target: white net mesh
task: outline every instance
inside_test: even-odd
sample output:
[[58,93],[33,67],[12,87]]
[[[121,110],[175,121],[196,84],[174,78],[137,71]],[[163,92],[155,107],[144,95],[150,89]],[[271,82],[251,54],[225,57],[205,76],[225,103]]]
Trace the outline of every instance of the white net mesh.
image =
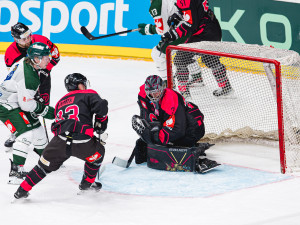
[[[184,48],[171,51],[171,65],[173,88],[183,94],[187,99],[197,104],[205,116],[206,134],[203,140],[212,142],[223,141],[241,140],[266,144],[278,145],[279,134],[276,90],[275,65],[267,63],[262,59],[273,59],[280,62],[282,89],[282,115],[284,127],[283,135],[285,148],[280,151],[285,152],[287,171],[292,172],[300,169],[300,119],[300,66],[300,55],[293,51],[276,49],[264,46],[234,43],[230,42],[200,42],[180,45]],[[220,57],[209,54],[201,54],[201,50],[205,50],[224,53],[228,55]],[[188,49],[199,49],[196,53]],[[239,57],[234,58],[231,54]]]

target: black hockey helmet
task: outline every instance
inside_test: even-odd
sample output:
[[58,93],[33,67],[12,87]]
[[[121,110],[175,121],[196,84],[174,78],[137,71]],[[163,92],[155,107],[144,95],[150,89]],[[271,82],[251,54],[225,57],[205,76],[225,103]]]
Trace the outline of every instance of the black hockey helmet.
[[88,81],[87,78],[83,75],[79,73],[74,73],[67,75],[64,81],[65,85],[66,88],[68,92],[76,90],[78,90],[78,84],[83,84],[87,89],[87,85]]
[[18,23],[12,26],[11,29],[11,33],[12,37],[17,38],[15,39],[20,39],[25,38],[32,34],[31,30],[25,25],[22,23],[18,22]]
[[151,75],[147,77],[145,83],[145,91],[147,96],[151,101],[155,102],[159,101],[162,95],[164,90],[163,81],[161,77],[157,75]]

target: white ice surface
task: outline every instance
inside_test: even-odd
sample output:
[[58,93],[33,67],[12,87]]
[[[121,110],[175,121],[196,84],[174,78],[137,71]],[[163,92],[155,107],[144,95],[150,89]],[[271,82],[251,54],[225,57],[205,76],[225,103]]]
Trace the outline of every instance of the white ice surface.
[[[3,144],[9,134],[8,130],[1,122],[0,129],[0,202],[0,225],[14,224],[31,225],[38,224],[51,225],[70,224],[74,225],[93,224],[97,225],[102,224],[108,225],[123,224],[157,224],[254,225],[300,225],[300,179],[296,176],[280,175],[279,157],[278,149],[255,145],[227,144],[217,145],[207,151],[208,157],[224,164],[219,170],[193,179],[193,174],[161,172],[153,171],[144,165],[133,165],[128,171],[114,167],[111,163],[114,156],[126,159],[130,156],[137,136],[131,128],[131,116],[138,113],[138,107],[136,103],[139,87],[148,75],[156,73],[153,62],[88,58],[63,57],[58,65],[52,71],[52,94],[51,105],[55,104],[66,92],[63,81],[67,73],[80,72],[87,76],[91,83],[91,87],[99,92],[101,96],[109,101],[109,119],[108,136],[104,162],[106,169],[103,174],[103,188],[101,192],[78,196],[78,176],[83,168],[83,162],[73,157],[64,163],[66,167],[49,175],[31,191],[31,194],[27,200],[13,204],[10,203],[18,186],[6,184],[10,167],[9,160],[10,154],[4,153]],[[25,165],[25,170],[29,170],[37,163],[38,157],[31,151]],[[3,80],[7,72],[4,64],[3,55],[0,55],[0,79]],[[114,186],[126,190],[122,193],[113,190]],[[211,194],[200,195],[206,187]],[[233,169],[240,171],[239,176],[233,176]],[[131,194],[125,193],[133,189],[140,193]],[[187,198],[183,191],[194,193]],[[51,122],[47,121],[48,133],[52,137],[49,129]],[[265,181],[261,184],[255,184],[259,179]],[[195,186],[200,188],[199,193],[195,190]],[[272,182],[269,177],[276,177]],[[178,184],[171,178],[175,177]],[[172,190],[173,196],[167,190]],[[265,178],[259,175],[264,174]],[[110,182],[114,184],[109,186]]]

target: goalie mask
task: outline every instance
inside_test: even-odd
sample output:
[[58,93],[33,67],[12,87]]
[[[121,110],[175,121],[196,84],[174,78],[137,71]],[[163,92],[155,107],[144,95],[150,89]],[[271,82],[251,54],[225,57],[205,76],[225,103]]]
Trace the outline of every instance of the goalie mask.
[[76,90],[79,90],[78,87],[79,84],[83,84],[87,90],[88,85],[88,81],[86,77],[83,75],[79,73],[74,73],[66,76],[65,81],[64,79],[65,86],[68,92]]
[[153,102],[158,102],[162,96],[164,91],[163,82],[162,78],[156,75],[152,75],[148,76],[145,82],[145,91],[148,98]]

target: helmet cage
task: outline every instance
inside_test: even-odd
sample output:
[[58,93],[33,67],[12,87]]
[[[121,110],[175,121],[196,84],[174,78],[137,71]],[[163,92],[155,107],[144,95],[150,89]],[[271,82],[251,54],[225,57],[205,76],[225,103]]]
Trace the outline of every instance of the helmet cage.
[[162,96],[164,88],[162,86],[157,89],[155,90],[145,90],[147,96],[152,102],[156,102],[159,101]]

